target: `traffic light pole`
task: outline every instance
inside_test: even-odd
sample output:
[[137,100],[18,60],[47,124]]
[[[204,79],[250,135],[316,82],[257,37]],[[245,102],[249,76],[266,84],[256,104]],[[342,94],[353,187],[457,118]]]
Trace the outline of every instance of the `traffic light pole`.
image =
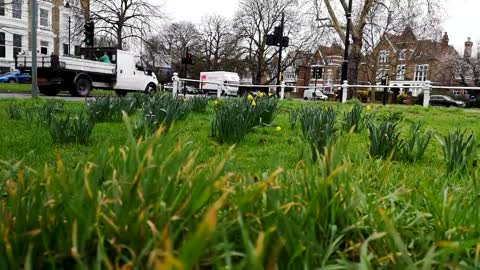
[[[351,19],[352,9],[352,0],[349,0],[349,4],[347,8],[346,16],[347,22],[346,30],[345,43],[344,57],[343,61],[342,66],[341,84],[348,79],[349,50],[350,42]],[[341,103],[342,99],[342,91],[340,91],[339,100]]]
[[[187,79],[188,73],[188,64],[186,61],[184,66],[185,70],[185,79]],[[186,95],[186,83],[185,81],[183,86],[184,98]],[[189,47],[187,47],[186,50],[185,56],[187,56],[189,52]]]
[[[281,23],[280,28],[280,36],[279,49],[278,66],[277,85],[280,85],[282,80],[282,72],[281,67],[282,55],[283,45],[283,41],[284,23],[284,13],[282,13]],[[277,89],[277,96],[278,96],[281,90],[279,86]]]
[[38,24],[37,20],[38,12],[37,0],[31,0],[32,18],[31,23],[32,23],[31,27],[32,31],[31,30],[32,48],[32,68],[31,72],[32,78],[32,87],[31,91],[33,99],[34,98],[38,98],[38,94],[37,73],[37,28]]

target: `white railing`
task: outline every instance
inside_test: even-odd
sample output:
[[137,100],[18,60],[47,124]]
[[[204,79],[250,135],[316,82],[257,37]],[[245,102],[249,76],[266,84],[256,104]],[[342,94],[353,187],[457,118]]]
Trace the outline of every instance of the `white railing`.
[[[280,99],[285,99],[285,87],[292,87],[298,89],[329,89],[332,91],[341,91],[341,102],[344,103],[347,101],[348,90],[351,88],[360,89],[367,89],[371,92],[372,88],[376,93],[381,91],[385,92],[394,88],[399,88],[413,90],[418,90],[417,93],[423,93],[423,106],[428,108],[430,101],[430,96],[433,89],[458,90],[473,90],[480,91],[480,87],[465,87],[443,86],[432,86],[431,81],[415,82],[415,85],[402,86],[392,85],[349,85],[347,80],[342,83],[344,84],[335,84],[312,86],[287,86],[283,80],[280,85],[247,85],[250,87],[275,89],[280,87]],[[217,95],[219,99],[222,95],[225,86],[241,87],[245,87],[245,85],[224,83],[215,81],[211,81],[188,79],[178,77],[178,73],[174,73],[173,80],[173,94],[177,95],[180,88],[180,82],[185,82],[206,83],[218,85]]]

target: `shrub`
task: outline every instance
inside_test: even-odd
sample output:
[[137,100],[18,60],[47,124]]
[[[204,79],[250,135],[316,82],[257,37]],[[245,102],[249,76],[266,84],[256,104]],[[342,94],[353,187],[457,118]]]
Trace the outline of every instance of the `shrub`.
[[98,122],[113,122],[122,120],[122,110],[129,114],[133,113],[136,109],[137,102],[136,99],[125,97],[119,97],[105,96],[103,97],[98,97],[95,99],[87,102],[87,107],[89,112],[94,120]]
[[403,104],[404,102],[404,100],[406,100],[408,96],[407,94],[403,93],[401,94],[399,94],[396,98],[396,102],[399,104]]
[[50,134],[54,143],[74,143],[87,144],[95,123],[94,119],[86,112],[82,112],[78,113],[68,113],[66,117],[63,117],[55,115],[51,118],[50,123]]
[[421,160],[424,154],[433,134],[433,131],[427,130],[422,133],[423,124],[417,121],[412,123],[411,123],[408,135],[406,139],[402,141],[401,145],[399,145],[399,152],[398,150],[399,159],[406,161],[412,162],[416,161]]
[[371,123],[368,126],[370,144],[369,147],[369,153],[371,157],[384,159],[391,158],[395,157],[396,152],[400,145],[403,143],[400,139],[400,134],[398,128],[398,122],[383,121],[379,124]]
[[9,118],[10,119],[18,120],[22,118],[22,112],[21,108],[18,104],[14,103],[7,104],[6,111]]
[[444,136],[443,140],[438,136],[436,136],[438,141],[442,147],[442,149],[446,165],[447,174],[465,173],[470,165],[473,161],[473,158],[476,147],[474,134],[471,131],[468,135],[466,130],[462,132],[458,127],[455,131],[451,132]]
[[365,116],[363,112],[363,107],[361,104],[355,103],[350,111],[348,111],[344,113],[342,123],[344,130],[348,131],[352,130],[356,132],[362,131],[365,127],[365,122],[366,120]]
[[259,117],[258,115],[259,111],[249,100],[241,98],[239,99],[231,99],[216,105],[211,125],[211,135],[221,143],[239,143],[254,127],[258,125]]
[[188,101],[189,103],[190,101],[192,111],[194,112],[201,113],[205,113],[207,110],[207,108],[210,98],[202,96],[195,96]]
[[336,140],[337,132],[337,128],[335,127],[336,115],[336,111],[329,107],[325,108],[311,107],[306,108],[302,108],[300,118],[303,136],[306,141],[310,143],[313,161],[315,161],[322,155],[326,148],[333,144]]

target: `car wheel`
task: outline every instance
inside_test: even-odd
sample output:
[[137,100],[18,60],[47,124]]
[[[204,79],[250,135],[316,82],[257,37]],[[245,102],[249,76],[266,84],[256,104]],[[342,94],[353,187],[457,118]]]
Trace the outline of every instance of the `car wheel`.
[[89,79],[83,78],[79,78],[81,79],[78,79],[75,85],[75,89],[72,94],[74,96],[87,97],[92,89],[92,84]]
[[145,94],[151,94],[155,92],[156,92],[156,88],[155,84],[151,83],[149,83],[145,89]]
[[304,97],[304,100],[308,100],[308,98],[306,97]]
[[13,84],[17,83],[16,82],[16,80],[12,79],[8,80],[8,83]]

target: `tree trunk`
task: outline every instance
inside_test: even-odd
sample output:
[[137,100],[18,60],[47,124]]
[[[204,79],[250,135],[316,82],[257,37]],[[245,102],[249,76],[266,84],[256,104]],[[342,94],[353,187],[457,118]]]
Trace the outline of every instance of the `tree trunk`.
[[122,27],[119,26],[117,32],[117,49],[122,50],[123,48],[123,42]]

